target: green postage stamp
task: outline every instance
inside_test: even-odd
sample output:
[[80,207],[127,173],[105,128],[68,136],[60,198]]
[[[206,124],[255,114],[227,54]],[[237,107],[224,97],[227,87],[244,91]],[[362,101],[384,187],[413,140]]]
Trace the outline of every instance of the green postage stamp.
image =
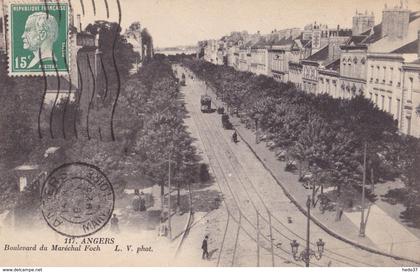
[[8,39],[9,75],[14,76],[37,76],[62,74],[67,74],[70,68],[68,64],[70,59],[69,42],[69,6],[67,1],[21,1],[17,2],[10,1],[8,9]]

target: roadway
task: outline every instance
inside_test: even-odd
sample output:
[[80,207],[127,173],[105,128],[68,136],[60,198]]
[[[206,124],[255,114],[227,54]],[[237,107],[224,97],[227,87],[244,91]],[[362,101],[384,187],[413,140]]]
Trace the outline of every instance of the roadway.
[[[306,217],[289,200],[274,179],[243,141],[236,143],[231,142],[232,130],[224,130],[221,123],[221,116],[217,112],[209,113],[202,113],[200,109],[200,96],[206,93],[205,84],[194,76],[194,80],[190,78],[191,72],[180,66],[173,66],[179,76],[184,72],[187,76],[187,86],[180,88],[184,95],[186,109],[190,115],[186,121],[189,132],[197,139],[196,146],[209,165],[210,171],[214,179],[214,186],[223,196],[222,208],[207,219],[207,224],[198,224],[194,225],[185,243],[189,249],[184,249],[178,258],[189,258],[193,255],[198,259],[200,254],[190,254],[192,250],[200,252],[198,245],[195,249],[191,249],[192,245],[199,244],[203,233],[211,232],[211,247],[216,248],[209,265],[232,266],[304,266],[303,261],[295,261],[291,253],[291,241],[296,240],[300,243],[299,252],[305,247],[306,227]],[[311,228],[311,248],[316,249],[316,241],[321,237],[325,243],[325,251],[320,261],[312,257],[310,266],[396,266],[413,265],[375,254],[356,248],[331,236],[312,223]],[[294,222],[288,223],[288,217],[292,217]]]

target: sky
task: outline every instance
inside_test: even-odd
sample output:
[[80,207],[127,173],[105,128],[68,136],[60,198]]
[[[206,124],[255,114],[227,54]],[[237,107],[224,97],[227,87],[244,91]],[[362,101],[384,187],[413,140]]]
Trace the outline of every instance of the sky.
[[[351,27],[352,17],[356,10],[374,12],[375,18],[375,23],[380,23],[382,16],[382,11],[385,3],[389,6],[399,5],[401,0],[120,0],[122,17],[121,22],[123,29],[127,28],[133,21],[140,21],[141,25],[149,30],[153,38],[155,47],[165,47],[181,45],[194,45],[200,40],[220,38],[232,31],[238,31],[247,30],[250,34],[261,30],[261,33],[268,33],[275,29],[298,27],[302,28],[307,24],[314,22],[326,24],[334,29],[338,24],[342,27]],[[105,0],[70,0],[75,14],[82,13],[80,3],[83,2],[85,13],[82,20],[84,27],[88,22],[98,19],[106,19]],[[110,12],[110,21],[118,21],[118,11],[117,0],[107,0]],[[420,0],[402,0],[407,3],[412,12],[420,10]],[[93,13],[93,1],[95,1],[96,17]]]

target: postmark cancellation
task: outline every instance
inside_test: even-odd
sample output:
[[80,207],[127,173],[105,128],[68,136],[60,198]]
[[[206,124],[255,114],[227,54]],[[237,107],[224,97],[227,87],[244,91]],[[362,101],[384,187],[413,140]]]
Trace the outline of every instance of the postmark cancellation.
[[92,165],[80,162],[62,165],[54,170],[47,178],[42,189],[42,202],[41,206],[43,216],[47,223],[52,229],[61,234],[70,237],[82,237],[90,235],[97,232],[107,224],[111,217],[114,206],[115,197],[112,185],[103,172],[98,168]]

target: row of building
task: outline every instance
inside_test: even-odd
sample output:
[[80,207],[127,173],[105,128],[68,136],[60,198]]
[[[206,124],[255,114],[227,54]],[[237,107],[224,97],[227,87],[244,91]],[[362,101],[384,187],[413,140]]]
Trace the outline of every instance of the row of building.
[[301,90],[315,94],[328,94],[336,98],[350,99],[357,95],[362,95],[371,100],[378,108],[391,114],[396,121],[401,132],[416,137],[420,136],[420,11],[413,12],[405,5],[391,7],[384,6],[381,23],[375,25],[375,18],[373,13],[355,11],[351,29],[344,29],[339,26],[332,28],[324,24],[314,23],[306,25],[302,30],[298,28],[275,30],[265,36],[260,33],[234,32],[217,40],[199,41],[197,56],[215,64],[231,66],[240,71],[247,71],[260,75],[268,76],[282,82],[292,82]]

